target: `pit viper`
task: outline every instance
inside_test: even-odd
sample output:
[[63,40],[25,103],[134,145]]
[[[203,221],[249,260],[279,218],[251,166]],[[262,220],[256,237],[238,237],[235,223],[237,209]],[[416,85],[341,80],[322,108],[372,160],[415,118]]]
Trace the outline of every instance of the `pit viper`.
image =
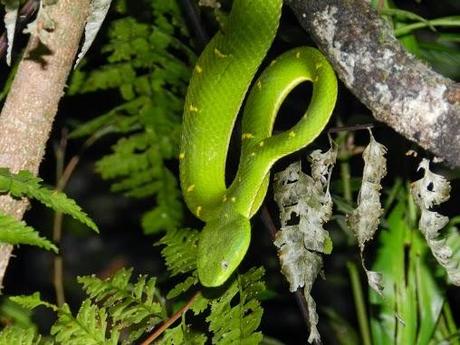
[[[205,223],[198,242],[197,268],[199,280],[203,286],[214,287],[222,285],[238,267],[249,247],[251,235],[250,219],[259,209],[267,191],[270,167],[280,158],[305,147],[321,133],[330,118],[337,97],[337,81],[333,70],[327,60],[317,49],[309,47],[299,47],[286,52],[271,62],[257,80],[253,82],[255,75],[275,37],[281,16],[282,0],[235,0],[224,27],[211,40],[198,59],[193,71],[185,100],[183,125],[179,158],[180,180],[185,202],[193,214]],[[303,117],[291,129],[272,136],[275,118],[284,100],[293,88],[306,81],[310,81],[313,85],[311,100]],[[242,118],[241,151],[237,173],[230,185],[226,186],[225,175],[227,155],[234,124],[243,102],[245,102]]]

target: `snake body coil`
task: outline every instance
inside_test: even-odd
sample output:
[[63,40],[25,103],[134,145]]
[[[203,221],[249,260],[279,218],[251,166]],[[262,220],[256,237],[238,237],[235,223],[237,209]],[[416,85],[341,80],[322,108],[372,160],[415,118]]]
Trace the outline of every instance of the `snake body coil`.
[[[227,280],[242,260],[249,246],[251,232],[249,220],[260,206],[267,191],[270,167],[280,158],[305,147],[319,135],[327,123],[334,107],[337,94],[337,83],[333,70],[322,54],[314,48],[304,47],[294,49],[285,53],[272,62],[255,83],[246,101],[242,122],[242,148],[237,175],[228,188],[225,183],[225,165],[230,138],[237,115],[256,72],[272,43],[277,31],[282,5],[282,0],[235,0],[223,32],[219,32],[206,47],[195,66],[185,101],[184,119],[180,155],[180,178],[185,200],[190,210],[206,224],[200,236],[197,266],[199,279],[204,286],[219,286]],[[280,106],[291,90],[304,81],[313,82],[313,93],[307,110],[299,122],[288,131],[272,136],[273,125]]]

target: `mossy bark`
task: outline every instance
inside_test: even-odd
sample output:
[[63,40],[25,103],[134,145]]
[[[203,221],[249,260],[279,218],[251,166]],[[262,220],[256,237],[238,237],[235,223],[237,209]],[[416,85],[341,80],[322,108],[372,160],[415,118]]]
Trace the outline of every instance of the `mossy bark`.
[[385,123],[407,138],[415,142],[452,166],[460,167],[460,84],[442,76],[407,52],[393,35],[390,27],[365,0],[287,0],[288,4],[294,12],[303,28],[310,33],[317,44],[333,65],[339,77],[361,102],[369,108],[377,120]]

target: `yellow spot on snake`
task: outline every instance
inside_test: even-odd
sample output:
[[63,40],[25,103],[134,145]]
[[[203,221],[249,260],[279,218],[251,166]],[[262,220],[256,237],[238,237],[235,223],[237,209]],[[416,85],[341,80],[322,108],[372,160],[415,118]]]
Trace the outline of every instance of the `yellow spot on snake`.
[[259,90],[262,88],[262,84],[260,80],[257,82],[257,86]]
[[222,53],[219,49],[216,48],[215,47],[214,52],[217,57],[224,58],[228,56],[228,55]]
[[227,201],[227,197],[225,194],[223,197],[223,202],[225,203]]
[[272,60],[270,64],[270,66],[272,66],[277,62],[276,58],[275,60]]
[[182,160],[185,158],[185,153],[183,152],[182,151],[179,155],[179,159]]
[[189,193],[193,191],[195,189],[195,185],[194,184],[190,185],[187,189],[187,193],[188,191]]
[[318,70],[322,68],[323,64],[321,63],[317,63],[315,66],[316,70]]
[[260,147],[263,147],[264,145],[264,141],[261,141],[259,144]]
[[300,58],[300,52],[297,52],[296,54],[296,58]]
[[231,202],[236,202],[236,197],[232,197],[231,200]]
[[289,137],[293,138],[294,136],[295,138],[296,134],[294,131],[290,131],[292,132],[289,132]]
[[257,153],[253,152],[249,155],[253,157],[257,155],[255,154]]
[[195,70],[196,68],[197,73],[202,73],[203,70],[201,66],[200,65],[196,65]]
[[202,209],[201,205],[200,207],[199,205],[196,210],[196,215],[199,217],[201,213]]
[[192,112],[198,112],[198,108],[191,104],[189,107],[189,111]]
[[242,140],[249,139],[255,138],[253,137],[255,136],[251,133],[243,133],[242,136]]

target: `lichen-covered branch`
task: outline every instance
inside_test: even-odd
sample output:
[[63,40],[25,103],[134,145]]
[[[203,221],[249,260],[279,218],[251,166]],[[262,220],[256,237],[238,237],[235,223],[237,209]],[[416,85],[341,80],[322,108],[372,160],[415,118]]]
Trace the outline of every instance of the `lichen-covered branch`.
[[[59,101],[63,94],[66,81],[72,67],[84,27],[85,21],[88,16],[90,0],[59,0],[57,4],[48,6],[49,16],[54,22],[54,30],[47,34],[46,45],[42,44],[37,37],[31,37],[19,66],[12,86],[0,115],[0,167],[7,167],[14,172],[25,169],[37,174],[39,166],[44,154],[46,144],[58,106]],[[6,196],[0,196],[0,212],[10,214],[18,219],[22,218],[28,203],[24,200],[19,201]],[[3,280],[6,268],[12,252],[12,245],[0,245],[0,284]]]
[[370,6],[369,1],[361,0],[287,0],[287,4],[292,8],[303,28],[309,32],[319,47],[327,56],[340,78],[346,85],[372,112],[376,119],[385,123],[407,138],[415,142],[452,166],[460,166],[460,84],[442,76],[407,52],[403,48],[393,35],[390,27]]

